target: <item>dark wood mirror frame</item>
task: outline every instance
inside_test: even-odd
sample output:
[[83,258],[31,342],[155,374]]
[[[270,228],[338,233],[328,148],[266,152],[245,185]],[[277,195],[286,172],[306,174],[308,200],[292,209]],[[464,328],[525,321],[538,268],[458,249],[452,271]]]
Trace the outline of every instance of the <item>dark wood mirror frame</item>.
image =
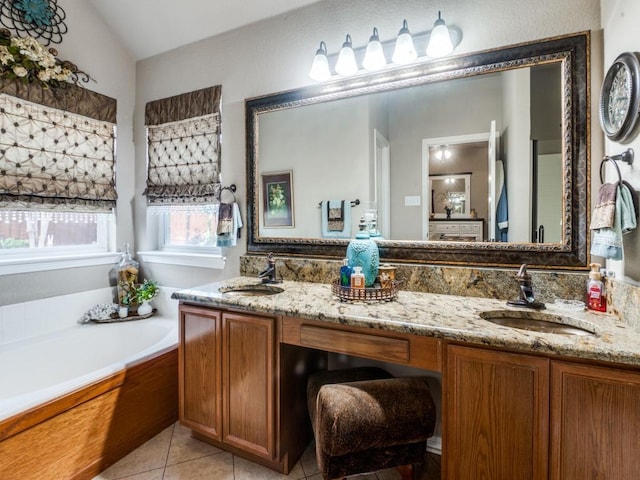
[[378,73],[337,80],[309,87],[246,100],[248,232],[247,253],[267,253],[318,258],[344,258],[348,240],[335,239],[260,237],[259,220],[258,117],[262,113],[366,94],[552,62],[561,61],[563,73],[563,170],[564,174],[562,242],[545,244],[529,243],[406,241],[385,240],[378,243],[382,261],[388,262],[491,266],[512,266],[524,263],[537,268],[584,269],[588,265],[589,235],[588,229],[590,194],[590,127],[589,122],[590,100],[590,40],[589,31],[575,34],[448,58],[437,61],[386,70]]

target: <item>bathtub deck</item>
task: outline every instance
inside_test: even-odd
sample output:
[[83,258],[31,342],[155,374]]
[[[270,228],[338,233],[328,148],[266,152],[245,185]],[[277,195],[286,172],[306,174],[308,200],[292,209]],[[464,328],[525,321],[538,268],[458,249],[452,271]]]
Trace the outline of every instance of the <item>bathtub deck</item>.
[[178,415],[177,348],[96,382],[80,391],[73,392],[27,412],[0,422],[0,478],[8,480],[33,480],[47,478],[63,480],[88,480],[175,422]]

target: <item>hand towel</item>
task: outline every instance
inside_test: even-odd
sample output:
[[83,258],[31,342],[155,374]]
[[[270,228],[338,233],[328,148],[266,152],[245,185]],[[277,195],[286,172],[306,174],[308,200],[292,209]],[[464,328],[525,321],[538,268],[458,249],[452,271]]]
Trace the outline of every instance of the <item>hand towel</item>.
[[616,196],[613,223],[613,227],[606,227],[595,229],[590,252],[593,255],[598,255],[608,259],[619,260],[623,260],[623,246],[622,235],[630,232],[637,227],[637,216],[634,204],[633,192],[627,184],[623,183],[621,184],[616,184]]
[[612,228],[613,226],[616,207],[616,199],[618,187],[618,183],[605,183],[600,188],[598,201],[594,209],[591,222],[590,229],[593,230],[604,228]]
[[216,245],[219,247],[232,247],[237,245],[237,239],[240,238],[240,232],[243,225],[239,207],[236,201],[230,204],[221,203],[219,209]]
[[[321,201],[321,233],[323,238],[351,238],[351,206],[349,201],[340,200]],[[334,216],[338,214],[335,210],[339,210],[342,216],[342,220],[330,220],[330,214]],[[340,222],[341,226],[340,230],[336,230],[339,224],[335,223],[330,228],[330,222]]]
[[338,206],[337,202],[333,202],[331,201],[327,202],[328,216],[328,227],[328,231],[333,232],[340,232],[344,230],[344,207],[345,201],[341,200]]

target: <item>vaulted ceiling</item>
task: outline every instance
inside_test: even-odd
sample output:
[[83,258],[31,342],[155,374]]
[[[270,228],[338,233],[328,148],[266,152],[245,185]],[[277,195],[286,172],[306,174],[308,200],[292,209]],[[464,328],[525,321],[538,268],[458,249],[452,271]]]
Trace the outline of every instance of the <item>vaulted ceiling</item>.
[[320,0],[132,0],[89,0],[105,21],[129,49],[136,60],[144,59],[199,40],[212,36],[314,3]]

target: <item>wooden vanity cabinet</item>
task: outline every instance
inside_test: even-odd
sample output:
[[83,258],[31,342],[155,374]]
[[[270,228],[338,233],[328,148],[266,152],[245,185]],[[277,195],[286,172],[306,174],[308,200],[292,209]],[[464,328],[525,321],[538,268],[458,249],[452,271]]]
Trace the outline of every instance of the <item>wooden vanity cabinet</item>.
[[463,346],[449,345],[447,349],[447,361],[443,392],[445,397],[444,426],[444,478],[459,480],[475,480],[483,478],[495,480],[544,480],[548,477],[549,373],[549,359],[520,354],[501,352]]
[[222,338],[221,331],[221,313],[215,310],[180,306],[179,375],[179,420],[193,430],[214,440],[222,440],[222,383],[221,366],[222,362],[221,349]]
[[275,318],[234,313],[196,306],[180,305],[179,386],[180,420],[200,437],[209,441],[215,442],[272,462],[276,456],[276,424],[275,415],[276,389],[274,378],[276,362]]
[[640,456],[638,452],[638,441],[640,437],[640,373],[621,369],[583,365],[553,361],[551,369],[552,386],[551,411],[551,422],[552,442],[550,453],[551,457],[551,480],[614,479],[635,479],[640,475]]

